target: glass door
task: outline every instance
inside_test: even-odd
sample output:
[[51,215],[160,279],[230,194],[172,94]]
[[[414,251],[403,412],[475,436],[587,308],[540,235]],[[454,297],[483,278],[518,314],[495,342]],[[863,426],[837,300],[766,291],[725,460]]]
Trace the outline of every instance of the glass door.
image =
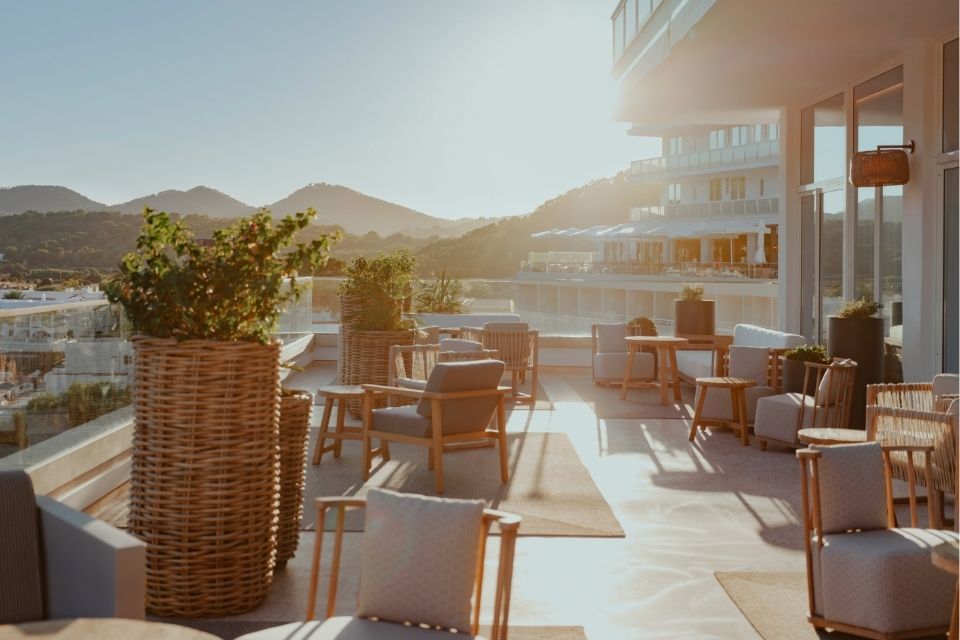
[[828,191],[819,190],[801,195],[801,333],[812,341],[826,343],[828,329],[827,317],[837,311],[843,302],[843,232],[845,208],[845,193],[842,188]]
[[960,356],[960,342],[957,335],[960,330],[960,305],[957,300],[960,295],[960,277],[958,277],[958,264],[960,229],[958,222],[958,210],[960,206],[958,199],[958,190],[960,186],[958,182],[958,167],[954,167],[943,169],[943,346],[942,371],[946,373],[958,373],[958,356]]

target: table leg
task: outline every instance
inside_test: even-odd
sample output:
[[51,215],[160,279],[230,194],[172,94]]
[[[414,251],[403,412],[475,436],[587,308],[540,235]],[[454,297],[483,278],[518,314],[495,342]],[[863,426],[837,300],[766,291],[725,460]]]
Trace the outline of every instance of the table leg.
[[701,418],[702,409],[708,389],[708,387],[696,387],[699,392],[689,435],[689,441],[694,441]]
[[636,348],[634,344],[629,344],[627,353],[626,366],[624,371],[621,391],[620,396],[620,400],[625,400],[633,365]]
[[324,407],[320,429],[315,446],[312,462],[313,466],[319,464],[323,453],[326,433],[328,432],[333,403],[332,397],[326,397]]
[[669,354],[669,350],[661,346],[658,349],[659,380],[660,392],[660,401],[661,405],[668,405],[668,390],[667,371]]
[[345,416],[347,407],[345,398],[341,398],[337,408],[337,416],[336,431],[339,436],[336,440],[334,452],[334,457],[338,458],[341,457],[342,442],[345,423]]
[[747,424],[745,400],[745,392],[744,388],[738,388],[733,390],[734,396],[733,400],[736,404],[739,417],[740,431],[741,439],[743,446],[749,446],[749,434]]
[[669,349],[671,369],[671,376],[675,400],[677,404],[681,404],[682,400],[676,355],[676,348],[670,344]]

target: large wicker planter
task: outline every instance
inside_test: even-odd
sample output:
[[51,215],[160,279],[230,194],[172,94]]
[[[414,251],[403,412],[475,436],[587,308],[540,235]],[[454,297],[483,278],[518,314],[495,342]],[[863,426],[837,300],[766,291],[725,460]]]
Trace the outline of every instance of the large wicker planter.
[[147,543],[147,609],[160,616],[183,617],[221,616],[250,610],[263,599],[271,583],[276,548],[278,484],[279,344],[192,340],[183,342],[139,336],[132,340],[135,352],[134,385],[135,430],[133,438],[129,530]]
[[313,398],[308,392],[296,390],[283,390],[281,396],[279,426],[280,472],[279,524],[277,538],[277,566],[284,566],[288,560],[294,557],[298,544],[303,511],[303,499],[305,485],[309,427]]
[[[345,360],[343,367],[344,373],[343,383],[352,385],[365,384],[386,384],[388,380],[389,348],[394,345],[414,345],[416,331],[411,329],[396,331],[344,331],[342,335],[343,345],[342,349]],[[360,419],[362,410],[362,400],[347,400],[348,411],[352,417]],[[386,398],[376,400],[376,406],[386,406]]]

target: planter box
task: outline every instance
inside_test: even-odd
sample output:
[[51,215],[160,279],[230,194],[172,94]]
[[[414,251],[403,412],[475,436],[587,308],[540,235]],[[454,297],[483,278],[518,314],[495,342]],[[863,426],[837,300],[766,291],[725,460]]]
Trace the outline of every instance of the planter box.
[[675,299],[675,325],[674,334],[678,336],[687,335],[715,335],[715,300],[683,300]]
[[782,388],[782,393],[802,393],[806,368],[804,361],[781,358]]
[[850,428],[865,428],[865,416],[866,384],[883,383],[884,341],[884,321],[881,317],[856,319],[830,316],[828,328],[828,351],[831,357],[849,358],[859,363],[855,374],[850,423]]

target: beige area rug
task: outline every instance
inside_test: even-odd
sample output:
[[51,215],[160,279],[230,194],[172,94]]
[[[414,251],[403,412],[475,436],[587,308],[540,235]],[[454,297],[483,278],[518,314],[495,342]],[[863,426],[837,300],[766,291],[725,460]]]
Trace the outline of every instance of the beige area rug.
[[[762,638],[766,640],[815,640],[819,639],[842,640],[855,640],[856,636],[840,632],[817,631],[807,620],[808,602],[806,574],[801,572],[780,573],[754,572],[716,572],[715,576],[728,595]],[[931,636],[930,638],[941,638],[944,636]]]
[[[240,636],[272,627],[288,624],[290,622],[264,621],[246,621],[211,619],[182,620],[178,619],[162,619],[163,622],[185,626],[212,634],[226,640],[232,640]],[[583,627],[514,626],[509,627],[509,640],[588,640]],[[481,625],[481,636],[489,632],[489,628]],[[151,618],[155,620],[162,620],[157,618]]]
[[[445,498],[482,498],[491,507],[518,514],[523,517],[519,535],[535,536],[624,537],[622,528],[565,434],[526,433],[508,435],[510,481],[504,485],[500,481],[497,449],[491,447],[451,452],[444,455]],[[380,487],[408,493],[435,495],[434,473],[426,468],[427,451],[424,447],[390,444],[392,459],[383,464],[378,457],[370,480],[364,483],[361,478],[360,442],[344,441],[341,458],[334,458],[331,452],[326,453],[319,465],[307,465],[306,499],[302,529],[311,530],[315,527],[316,511],[310,506],[312,498],[322,496],[363,496],[370,487]],[[356,511],[346,522],[348,531],[359,531],[363,529],[362,514]],[[311,428],[311,456],[319,429]]]

